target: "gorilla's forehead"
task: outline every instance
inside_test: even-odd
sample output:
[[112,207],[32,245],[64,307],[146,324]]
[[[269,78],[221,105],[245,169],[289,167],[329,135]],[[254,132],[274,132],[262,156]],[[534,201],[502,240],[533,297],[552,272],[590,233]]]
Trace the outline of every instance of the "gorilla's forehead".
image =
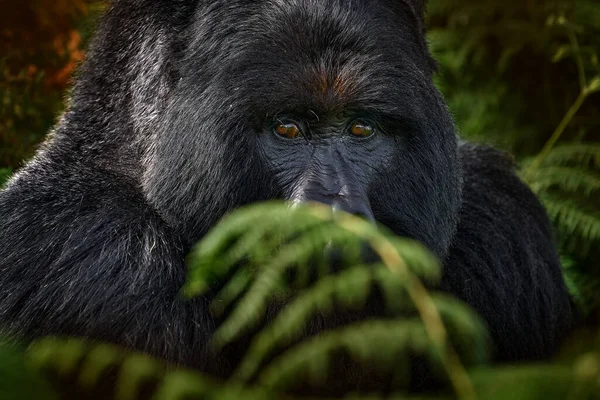
[[[242,14],[232,17],[222,10],[212,10],[222,14],[221,26],[212,26],[212,30],[225,29],[228,35],[220,35],[224,42],[215,47],[225,50],[217,56],[223,59],[216,72],[221,78],[224,85],[263,106],[269,105],[276,110],[283,103],[288,108],[307,108],[320,112],[336,112],[350,108],[367,108],[375,103],[380,107],[395,106],[414,91],[414,82],[427,78],[423,72],[427,67],[417,43],[420,33],[414,16],[409,7],[390,9],[384,1],[338,0],[271,0],[255,3]],[[206,32],[206,36],[217,37],[213,32]],[[207,45],[200,40],[197,44],[201,48]]]

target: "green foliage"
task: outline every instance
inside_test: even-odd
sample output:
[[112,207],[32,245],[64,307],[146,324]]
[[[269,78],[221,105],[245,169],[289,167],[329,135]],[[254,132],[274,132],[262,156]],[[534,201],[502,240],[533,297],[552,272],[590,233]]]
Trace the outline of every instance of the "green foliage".
[[24,2],[0,2],[0,24],[3,28],[0,32],[0,168],[19,165],[26,159],[30,158],[36,147],[57,119],[59,114],[64,108],[65,92],[70,83],[72,73],[84,56],[81,49],[88,38],[89,27],[99,12],[100,2],[91,2],[87,0],[33,0]]
[[543,202],[549,215],[557,230],[562,252],[569,261],[562,264],[566,281],[575,301],[585,314],[600,308],[600,269],[597,262],[586,263],[573,261],[584,259],[597,260],[600,246],[600,177],[600,146],[591,144],[574,144],[560,146],[541,153],[535,160],[528,160],[524,163],[523,176],[533,190]]
[[600,241],[600,205],[598,201],[600,194],[600,145],[589,145],[566,145],[552,149],[536,168],[529,163],[525,163],[524,176],[532,189],[543,201],[563,240],[563,249],[570,251],[576,250],[585,256],[592,246]]
[[0,399],[9,400],[55,400],[57,398],[48,384],[32,366],[28,364],[23,354],[23,349],[0,339]]
[[539,0],[523,2],[456,0],[458,1],[429,0],[430,41],[432,50],[440,61],[441,71],[438,77],[438,85],[445,95],[456,118],[461,134],[469,139],[492,144],[508,150],[516,155],[522,167],[522,175],[542,201],[556,227],[564,259],[570,261],[565,266],[565,276],[574,296],[586,314],[600,307],[599,291],[594,292],[600,285],[599,251],[600,219],[598,152],[597,142],[600,137],[600,120],[596,117],[600,104],[600,66],[598,59],[600,52],[600,7],[596,0]]
[[[483,369],[475,371],[472,375],[472,379],[476,388],[479,398],[487,400],[542,400],[557,399],[590,400],[598,398],[600,386],[597,381],[599,372],[600,358],[597,353],[580,357],[575,367],[560,365],[532,365],[513,367],[499,367],[491,369]],[[582,367],[582,363],[588,364]]]
[[[444,94],[455,116],[462,135],[473,140],[498,145],[520,156],[536,154],[556,127],[585,84],[592,88],[600,75],[598,56],[600,45],[600,20],[595,20],[600,9],[594,0],[538,0],[530,2],[508,2],[500,0],[473,1],[469,0],[446,1],[442,0],[429,0],[428,15],[430,25],[429,38],[432,50],[440,62],[439,86]],[[579,139],[587,135],[589,140],[597,140],[598,122],[595,111],[600,104],[600,99],[595,97],[587,102],[563,136],[569,139]]]
[[8,168],[0,168],[0,188],[2,188],[9,178],[12,173],[12,169]]
[[[250,346],[232,377],[224,382],[194,371],[168,364],[142,354],[132,353],[113,345],[69,338],[48,338],[35,342],[26,352],[0,347],[0,393],[3,399],[113,399],[117,400],[270,399],[308,400],[317,398],[291,396],[290,391],[309,385],[315,388],[331,385],[336,376],[331,369],[337,360],[350,360],[363,371],[373,371],[389,380],[390,395],[350,393],[344,398],[357,400],[510,399],[594,399],[600,396],[600,337],[596,333],[588,346],[579,345],[556,363],[506,367],[486,366],[488,335],[480,319],[465,305],[449,295],[430,289],[439,283],[440,273],[436,260],[419,244],[397,237],[354,216],[335,213],[322,204],[290,209],[284,204],[266,203],[237,210],[223,220],[195,249],[189,260],[189,280],[185,290],[187,297],[204,293],[218,277],[230,277],[235,287],[221,291],[223,298],[217,296],[213,310],[225,318],[213,342],[220,347],[237,339],[250,340]],[[304,338],[307,324],[314,316],[331,317],[331,311],[359,312],[368,306],[372,292],[377,290],[386,310],[382,316],[335,326],[319,334]],[[449,384],[446,390],[426,396],[413,395],[406,392],[414,356],[427,360],[432,373]],[[270,303],[287,301],[270,323],[253,335],[251,327],[258,327]],[[364,265],[357,249],[367,242],[382,260]],[[343,249],[342,262],[334,272],[329,268],[331,249]],[[35,375],[40,370],[50,385]]]
[[[247,354],[235,373],[235,379],[247,380],[257,374],[261,362],[271,355],[300,339],[306,329],[306,322],[317,315],[333,316],[334,305],[357,310],[365,308],[369,291],[376,286],[382,294],[390,315],[414,314],[415,308],[406,289],[407,280],[385,268],[373,266],[358,266],[346,270],[335,276],[327,276],[322,278],[313,286],[305,290],[256,336]],[[329,359],[322,360],[329,354],[323,348],[330,349],[332,355],[337,345],[344,344],[352,359],[362,359],[367,360],[371,357],[370,350],[376,357],[384,350],[394,363],[416,348],[418,354],[426,353],[427,347],[432,348],[420,322],[409,318],[408,320],[378,322],[370,321],[339,332],[334,331],[327,337],[319,337],[291,352],[302,357],[304,362],[312,362],[306,354],[320,354],[319,360],[327,364]],[[454,299],[442,294],[432,294],[432,300],[446,324],[452,342],[461,349],[460,353],[467,364],[476,364],[485,362],[487,350],[486,332],[476,316],[464,309],[464,305]],[[292,364],[284,355],[274,365]],[[381,343],[382,347],[365,347],[364,343]],[[420,332],[421,344],[412,340],[418,337],[410,334]],[[381,327],[393,328],[397,325],[405,329],[390,329],[386,334]],[[269,368],[276,372],[282,367],[274,366]],[[437,362],[436,357],[431,357],[433,365]],[[409,342],[402,342],[402,334]],[[364,338],[356,340],[357,335]],[[291,355],[291,360],[298,356]],[[321,376],[326,378],[326,371]],[[299,372],[294,370],[293,376]]]
[[[259,396],[253,395],[252,390],[222,386],[196,372],[180,369],[176,369],[145,355],[128,352],[116,346],[73,339],[47,338],[33,344],[27,351],[28,361],[37,368],[47,373],[62,399],[76,399],[81,398],[94,399],[134,400],[145,398],[150,394],[149,398],[159,400],[208,399],[231,399],[235,398],[264,399],[274,398],[265,391]],[[241,394],[244,397],[234,397]]]
[[[277,367],[263,366],[263,360],[284,350],[274,364],[296,366],[289,374],[264,373],[269,386],[285,389],[290,380],[302,368],[326,370],[341,349],[334,347],[338,339],[347,338],[343,351],[356,361],[368,363],[385,348],[392,351],[392,359],[409,359],[411,354],[431,353],[432,370],[445,371],[457,392],[470,389],[461,388],[464,372],[462,362],[481,363],[486,359],[488,337],[481,321],[463,303],[427,292],[420,280],[436,285],[440,278],[439,265],[423,246],[413,241],[395,237],[385,229],[353,216],[334,212],[324,204],[291,209],[286,204],[265,203],[237,210],[223,220],[193,251],[188,282],[185,291],[188,295],[200,295],[217,279],[231,276],[230,282],[215,300],[213,309],[224,310],[233,305],[233,309],[216,333],[213,343],[220,348],[244,336],[260,325],[264,320],[269,304],[288,296],[290,303],[253,341],[247,355],[233,377],[244,382],[263,375],[262,371],[283,371]],[[295,350],[285,348],[301,337],[311,316],[331,314],[331,310],[360,310],[366,307],[369,297],[376,288],[381,292],[388,317],[398,318],[394,335],[381,335],[381,328],[360,325],[319,337]],[[328,262],[328,248],[340,249],[346,268],[359,260],[363,243],[369,243],[383,262],[356,266],[334,274]],[[305,363],[298,364],[297,355],[319,355],[316,360],[304,359]],[[310,279],[311,265],[316,265],[317,281],[313,285]],[[426,347],[414,340],[416,331],[423,333]],[[452,339],[469,341],[469,346],[453,346]],[[404,333],[406,340],[399,340]],[[407,316],[419,316],[405,320]],[[458,334],[449,335],[449,330]]]
[[[135,400],[146,398],[153,400],[234,399],[269,400],[273,399],[308,400],[317,398],[287,396],[260,386],[218,382],[197,372],[166,365],[149,357],[125,351],[115,346],[70,339],[49,338],[35,343],[25,354],[11,349],[11,360],[26,369],[7,369],[2,372],[0,384],[13,383],[10,390],[4,392],[2,399],[55,399],[50,387],[38,378],[32,380],[31,366],[43,371],[51,380],[61,399],[96,399]],[[534,364],[521,366],[484,367],[470,370],[469,377],[474,386],[478,399],[493,400],[549,400],[562,399],[593,400],[600,396],[600,338],[596,334],[595,347],[587,348],[567,362],[550,364]],[[344,398],[356,400],[429,400],[456,399],[449,394],[423,396],[399,394],[385,396],[352,394]],[[393,328],[394,322],[383,322],[372,325],[364,324],[366,330],[385,336],[389,335],[388,328]],[[382,351],[374,361],[389,360],[391,355]],[[281,371],[272,371],[276,375],[288,374],[291,365],[286,364]],[[424,336],[415,334],[413,339],[426,347]],[[34,393],[36,397],[16,397],[20,393]],[[402,363],[395,363],[396,367],[402,372]],[[332,347],[341,345],[330,340]],[[354,330],[354,334],[360,334],[362,330]],[[318,353],[313,359],[319,360]],[[410,331],[403,328],[405,334]]]
[[10,58],[0,57],[0,167],[11,166],[16,166],[25,158],[30,156],[33,148],[53,124],[57,114],[62,108],[63,99],[61,93],[49,92],[43,88],[45,76],[44,72],[37,72],[29,73],[24,69],[13,74],[8,65]]

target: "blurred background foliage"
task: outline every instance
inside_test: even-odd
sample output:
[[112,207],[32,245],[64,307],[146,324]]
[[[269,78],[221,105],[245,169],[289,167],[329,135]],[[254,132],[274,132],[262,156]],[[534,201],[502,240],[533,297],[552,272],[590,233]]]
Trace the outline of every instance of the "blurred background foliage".
[[[438,86],[446,97],[462,138],[492,145],[512,153],[522,177],[540,197],[555,225],[567,281],[596,350],[596,358],[600,317],[600,111],[600,0],[429,0],[427,20],[430,46],[439,63]],[[0,2],[0,184],[35,152],[36,147],[56,122],[65,106],[73,74],[85,55],[84,50],[104,5],[103,1],[85,0],[28,0]],[[495,371],[493,380],[504,384],[505,397],[500,396],[487,398],[542,398],[566,398],[547,385],[549,392],[531,392],[515,397],[512,377]],[[552,369],[537,369],[535,373],[521,371],[519,377],[523,381],[539,381],[541,387],[555,381]],[[599,382],[600,362],[582,358],[576,364],[583,375]],[[569,342],[567,354],[581,354],[578,336]],[[578,394],[569,398],[587,398]]]
[[600,3],[596,0],[530,0],[516,1],[494,0],[430,0],[428,17],[430,46],[440,65],[437,84],[447,98],[462,138],[492,145],[512,153],[521,169],[522,177],[541,198],[557,229],[567,280],[575,299],[587,316],[600,306],[600,126],[600,63]]
[[79,0],[28,0],[0,2],[0,168],[18,167],[25,159],[31,157],[37,145],[55,122],[64,106],[64,101],[74,71],[85,55],[83,50],[92,30],[94,17],[102,4]]

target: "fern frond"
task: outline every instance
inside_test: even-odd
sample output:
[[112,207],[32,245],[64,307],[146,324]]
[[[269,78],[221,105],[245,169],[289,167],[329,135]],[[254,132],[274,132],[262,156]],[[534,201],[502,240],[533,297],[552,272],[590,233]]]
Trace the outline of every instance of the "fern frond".
[[[252,256],[255,262],[259,263],[263,261],[267,254],[273,255],[272,251],[287,239],[289,235],[300,235],[311,228],[322,223],[321,219],[313,218],[295,219],[293,226],[282,229],[282,221],[290,212],[289,207],[277,203],[275,208],[272,203],[268,203],[240,209],[235,211],[221,221],[193,250],[188,257],[188,278],[183,292],[189,297],[201,294],[216,280],[227,275],[233,267],[247,257]],[[236,242],[232,248],[228,249],[231,242]],[[278,234],[274,238],[270,235],[274,233]],[[264,217],[270,211],[269,218]]]
[[389,242],[392,247],[401,255],[410,273],[422,280],[429,285],[436,286],[440,284],[442,276],[442,272],[439,261],[424,245],[411,239],[396,236],[386,233],[381,237]]
[[[88,351],[86,362],[80,367],[79,376],[79,382],[84,387],[92,388],[101,378],[102,374],[111,368],[120,365],[124,357],[123,351],[114,345],[104,344],[97,344]],[[31,354],[36,354],[35,348],[29,350]],[[34,344],[34,346],[40,346],[40,342]],[[53,344],[48,344],[42,344],[46,346]],[[60,359],[61,357],[54,357]]]
[[[523,163],[522,176],[543,203],[559,235],[562,254],[576,254],[585,258],[600,239],[600,202],[593,200],[600,197],[600,146],[589,144],[577,144],[560,146],[552,149],[542,158],[538,158],[537,168],[532,167],[534,160],[527,160]],[[574,285],[571,289],[573,293],[577,293],[578,289]]]
[[164,365],[149,356],[142,354],[132,354],[125,358],[121,365],[121,372],[117,382],[115,400],[135,400],[141,397],[144,386],[148,384],[156,384],[163,375],[166,369]]
[[589,213],[584,210],[574,201],[557,197],[543,192],[540,197],[543,202],[550,217],[557,227],[562,236],[566,238],[570,235],[576,235],[588,241],[595,241],[600,240],[600,216],[596,213]]
[[242,269],[233,276],[217,294],[210,304],[210,311],[217,317],[221,317],[229,306],[234,303],[249,286],[253,278],[254,273],[248,269]]
[[194,372],[183,370],[177,370],[166,375],[150,400],[175,400],[192,399],[217,398],[214,395],[217,390],[216,385],[204,379]]
[[[110,400],[203,400],[207,399],[222,400],[328,400],[323,398],[293,397],[258,386],[240,385],[234,382],[218,382],[198,372],[181,368],[173,368],[162,361],[108,344],[90,342],[83,339],[61,338],[46,338],[35,343],[25,352],[16,350],[12,345],[0,345],[0,399],[21,399],[58,400],[47,381],[36,374],[36,369],[43,371],[45,376],[60,393],[69,393],[64,399],[99,398]],[[449,396],[415,396],[393,395],[385,399],[392,400],[450,400]],[[347,400],[380,400],[378,396],[349,395]],[[80,361],[82,369],[65,370],[63,365],[70,364],[74,358]],[[30,370],[27,361],[31,361],[35,368]],[[103,352],[107,352],[105,357],[101,356]],[[70,361],[64,362],[63,357]]]
[[596,353],[590,353],[582,356],[577,360],[574,367],[566,365],[548,364],[486,368],[479,368],[471,372],[470,375],[480,399],[493,400],[503,400],[507,399],[524,400],[574,399],[581,400],[590,400],[597,399],[600,392],[600,386],[597,381],[600,371],[600,355]]
[[[268,391],[219,384],[199,373],[180,369],[171,372],[166,364],[149,356],[128,351],[117,346],[80,339],[51,337],[32,343],[27,352],[28,358],[37,369],[48,372],[54,387],[66,389],[66,393],[73,393],[73,398],[99,398],[117,400],[140,400],[147,397],[149,388],[152,394],[151,399],[162,400],[181,400],[213,398],[218,399],[237,398],[264,400],[279,398]],[[77,360],[77,368],[72,368],[73,360]],[[47,399],[40,396],[29,399]]]
[[589,143],[584,144],[571,144],[563,145],[553,148],[545,158],[540,166],[563,166],[576,165],[596,169],[600,168],[600,145]]
[[[317,312],[326,314],[332,310],[337,299],[344,305],[353,308],[364,306],[372,286],[372,281],[376,272],[370,269],[374,267],[359,266],[343,271],[338,275],[326,276],[322,278],[312,287],[301,293],[298,298],[285,308],[281,312],[254,340],[250,348],[234,374],[235,379],[245,381],[250,379],[255,374],[263,360],[272,350],[285,345],[302,336],[305,326],[312,316]],[[397,278],[397,275],[388,272],[388,276],[392,279]]]
[[433,359],[437,358],[438,354],[434,352],[422,323],[418,318],[408,320],[394,321],[370,321],[352,325],[339,330],[327,332],[309,339],[292,348],[276,359],[259,374],[258,381],[262,386],[279,390],[291,387],[305,379],[315,388],[324,384],[329,376],[329,366],[336,353],[344,352],[362,364],[376,365],[384,369],[392,369],[396,361],[407,354],[414,354],[425,355]]
[[30,346],[28,353],[34,364],[39,368],[54,370],[63,382],[76,381],[78,386],[90,391],[94,391],[106,376],[113,376],[108,372],[114,370],[120,371],[115,381],[110,384],[114,389],[114,400],[137,400],[146,384],[155,384],[162,378],[166,370],[163,364],[146,355],[134,353],[129,353],[118,347],[110,344],[98,343],[77,339],[54,338],[50,337],[36,342]]
[[[258,380],[261,385],[278,390],[284,390],[305,379],[314,386],[319,386],[327,381],[330,365],[335,357],[343,353],[349,355],[355,362],[384,371],[395,377],[396,368],[401,367],[404,382],[410,367],[410,357],[417,355],[425,356],[429,360],[431,369],[440,377],[444,377],[444,367],[441,359],[444,349],[439,349],[428,336],[422,321],[418,318],[388,321],[373,320],[351,325],[313,337],[295,346],[275,359],[259,373]],[[480,340],[486,337],[484,325],[479,323],[473,324],[470,319],[474,313],[464,313],[464,305],[445,296],[441,296],[434,301],[447,321],[458,322],[450,331],[452,339],[464,341],[460,347],[464,352],[460,358],[468,363],[480,362],[483,354],[475,354],[488,345]],[[463,313],[463,317],[455,318]]]
[[582,168],[577,168],[561,166],[555,167],[541,167],[536,170],[530,181],[530,186],[535,193],[539,193],[552,188],[556,188],[562,192],[571,193],[582,193],[587,196],[591,196],[593,192],[600,192],[600,174],[588,171]]
[[591,310],[600,309],[600,280],[600,270],[591,271],[583,269],[579,264],[563,264],[563,271],[567,285],[574,301],[579,307],[583,315],[587,315]]
[[[287,287],[303,288],[308,283],[308,276],[313,264],[328,266],[324,249],[331,247],[339,248],[344,256],[343,266],[358,260],[361,247],[370,240],[385,239],[388,246],[386,253],[397,252],[403,256],[399,259],[418,276],[429,282],[439,282],[440,271],[436,261],[423,246],[413,241],[393,237],[384,229],[376,227],[365,221],[352,221],[351,226],[341,226],[330,209],[312,207],[299,207],[294,210],[281,203],[269,203],[247,207],[233,213],[221,223],[222,232],[218,229],[208,238],[207,243],[200,243],[191,257],[189,279],[185,291],[189,294],[197,294],[199,288],[209,288],[216,278],[221,278],[231,271],[237,263],[243,264],[213,301],[213,312],[220,314],[244,293],[239,301],[240,305],[219,328],[213,339],[214,345],[221,347],[238,338],[260,323],[266,311],[268,303]],[[320,268],[319,275],[330,273],[327,268]],[[262,253],[272,255],[270,261],[263,257]],[[238,241],[228,248],[227,244],[234,239]],[[260,248],[261,256],[256,256],[256,248]],[[289,275],[295,276],[294,282],[289,282]]]
[[[76,339],[60,339],[52,337],[48,337],[38,341],[33,344],[30,349],[30,356],[35,365],[46,366],[51,366],[59,375],[64,376],[72,375],[76,370],[81,361],[91,346],[90,343]],[[60,354],[60,357],[55,357],[56,354]]]
[[[250,276],[234,277],[235,284],[226,287],[222,294],[227,298],[215,300],[221,303],[214,307],[222,311],[235,299],[240,297],[231,313],[219,327],[212,339],[212,344],[219,349],[248,333],[264,320],[268,306],[289,288],[302,289],[307,282],[305,269],[314,267],[315,260],[322,260],[316,264],[327,267],[327,259],[322,256],[328,247],[344,249],[347,254],[340,268],[347,268],[350,262],[360,262],[359,249],[367,243],[380,259],[385,268],[406,280],[405,289],[421,320],[428,338],[438,349],[445,369],[456,392],[467,399],[473,397],[473,391],[465,370],[450,343],[439,309],[419,278],[439,280],[439,266],[434,256],[414,241],[396,238],[385,227],[378,227],[358,217],[344,213],[333,213],[330,207],[322,204],[306,205],[292,209],[283,204],[271,203],[248,206],[233,213],[221,223],[223,233],[216,233],[208,239],[208,244],[199,244],[195,257],[205,256],[209,261],[192,262],[189,283],[185,290],[192,294],[197,293],[198,288],[209,287],[213,278],[227,275],[234,266],[232,261],[214,266],[213,271],[198,271],[198,269],[210,269],[212,264],[231,244],[232,239],[243,240],[245,229],[253,234],[252,243],[260,243],[261,252],[258,258],[254,255],[252,246],[245,244],[236,253],[236,258],[249,264],[249,268],[240,265],[237,271]],[[341,280],[338,284],[344,285],[351,284],[361,288],[360,293],[369,294],[368,282]],[[361,296],[355,298],[346,291],[346,303],[361,303]],[[262,221],[277,218],[278,223],[268,223],[268,229],[256,228]],[[299,237],[295,227],[299,225],[307,229]],[[326,267],[320,277],[331,272]],[[257,241],[257,236],[266,238]],[[337,300],[345,301],[340,295]],[[262,262],[252,265],[258,259]],[[269,253],[273,257],[265,258]]]
[[221,347],[248,332],[260,322],[266,311],[269,302],[285,285],[285,272],[294,266],[300,265],[304,268],[308,268],[307,264],[315,253],[322,252],[330,239],[335,243],[355,239],[349,233],[342,230],[336,230],[316,229],[294,241],[279,251],[270,262],[259,271],[255,280],[239,302],[239,306],[234,310],[229,318],[219,327],[214,336],[213,342],[217,347]]
[[[324,277],[312,287],[304,291],[290,304],[256,337],[234,375],[235,379],[247,381],[252,378],[266,357],[296,340],[302,337],[308,321],[317,314],[327,314],[334,309],[334,305],[343,309],[363,309],[369,295],[376,286],[380,289],[384,301],[383,308],[390,316],[417,311],[407,291],[407,278],[392,272],[382,266],[374,265],[353,267],[337,275]],[[449,305],[456,304],[455,300],[433,293],[432,297],[444,320],[448,319],[448,323],[460,322],[461,332],[476,330],[484,343],[487,338],[485,329],[474,314],[467,312],[465,321],[465,312],[452,314],[453,318],[447,318]],[[472,349],[477,349],[478,360],[482,362],[488,349],[485,345],[477,346],[472,340],[467,345]]]
[[448,335],[449,341],[460,357],[462,363],[469,366],[485,364],[489,361],[490,348],[492,341],[484,321],[470,306],[444,292],[437,292],[432,295],[436,307],[439,311]]
[[45,381],[39,371],[32,367],[24,355],[23,349],[17,345],[0,338],[0,399],[15,400],[27,400],[31,399],[40,400],[58,400],[59,398],[47,381]]

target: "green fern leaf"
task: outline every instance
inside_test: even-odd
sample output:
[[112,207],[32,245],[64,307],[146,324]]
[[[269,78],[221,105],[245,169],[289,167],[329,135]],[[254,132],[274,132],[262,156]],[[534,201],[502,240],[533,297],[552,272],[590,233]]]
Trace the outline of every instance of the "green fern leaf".
[[595,169],[600,168],[600,145],[588,143],[584,144],[572,144],[559,146],[555,148],[546,156],[541,165],[552,166],[564,166],[575,165]]
[[600,174],[587,171],[585,169],[561,166],[555,167],[546,167],[538,168],[530,179],[530,185],[533,191],[537,193],[553,188],[556,188],[561,191],[567,193],[582,193],[587,196],[591,196],[592,193],[600,191]]
[[109,370],[111,368],[119,366],[123,359],[124,355],[123,351],[116,346],[105,344],[98,344],[89,350],[86,359],[79,372],[79,379],[80,383],[83,387],[92,388],[101,380],[102,374]]
[[[90,347],[90,343],[76,339],[64,339],[49,337],[33,343],[29,351],[34,365],[41,367],[50,367],[63,377],[67,377],[75,374],[80,363],[87,353]],[[60,354],[60,357],[56,357],[55,354]]]
[[[431,341],[421,319],[411,318],[402,320],[386,321],[373,320],[351,325],[337,330],[326,332],[301,342],[274,360],[259,373],[259,382],[269,388],[285,389],[298,382],[303,375],[311,385],[318,386],[326,382],[328,375],[328,367],[335,356],[344,352],[363,365],[375,366],[382,371],[387,371],[392,377],[397,365],[405,365],[405,361],[412,355],[424,355],[429,360],[431,369],[441,377],[445,377],[444,368],[440,359],[443,349],[439,349]],[[447,325],[450,343],[460,352],[461,360],[468,365],[476,365],[486,362],[490,343],[483,322],[462,303],[446,295],[435,295],[434,301]],[[258,360],[262,355],[258,349],[257,353],[249,352],[249,357],[256,355]],[[251,370],[257,366],[248,364]],[[253,371],[244,378],[252,376]],[[407,378],[405,369],[403,378]],[[271,338],[264,338],[266,343]]]
[[[365,302],[372,285],[372,280],[374,273],[369,267],[361,266],[342,271],[339,275],[324,276],[314,286],[303,292],[289,305],[254,339],[252,345],[234,375],[235,379],[242,380],[249,380],[257,371],[261,363],[272,350],[290,343],[303,335],[305,326],[310,317],[317,312],[326,314],[333,309],[336,295],[342,297],[344,304],[356,307],[362,306]],[[347,286],[353,286],[351,299],[347,297]]]
[[567,237],[571,235],[576,235],[588,241],[595,241],[600,240],[600,215],[593,213],[589,213],[581,209],[578,203],[571,200],[559,198],[559,197],[544,193],[539,196],[543,202],[550,217],[554,222],[563,237]]
[[407,292],[406,287],[409,283],[405,276],[393,272],[381,265],[351,267],[337,275],[326,276],[319,280],[315,285],[300,293],[294,301],[282,310],[280,314],[253,340],[252,345],[235,373],[236,380],[249,380],[257,371],[261,363],[268,355],[300,338],[305,330],[307,321],[316,314],[327,314],[333,310],[334,304],[338,307],[357,310],[363,308],[366,304],[368,296],[376,285],[380,287],[385,303],[385,307],[390,315],[398,315],[409,311],[414,312],[415,308]]
[[58,397],[46,380],[44,380],[40,373],[33,368],[25,357],[23,349],[15,345],[0,338],[0,399],[13,400],[57,400]]
[[247,292],[239,302],[239,306],[234,310],[232,314],[218,329],[213,338],[213,342],[217,347],[221,347],[244,334],[257,325],[263,317],[269,302],[285,285],[285,272],[294,265],[301,265],[304,269],[312,257],[322,251],[330,240],[335,243],[356,239],[350,234],[342,230],[330,230],[318,229],[312,230],[309,234],[304,235],[280,250],[274,257],[272,261],[262,268],[251,285]]
[[600,391],[596,378],[578,376],[570,366],[558,365],[529,365],[523,366],[498,367],[474,370],[470,375],[480,399],[493,400],[561,400],[566,399],[589,400],[597,399]]
[[339,330],[327,332],[304,341],[277,358],[260,373],[258,380],[262,386],[279,390],[293,387],[306,379],[314,388],[323,385],[329,376],[327,366],[329,362],[337,353],[348,353],[356,362],[380,366],[392,370],[394,362],[398,355],[412,352],[434,358],[438,356],[429,345],[427,335],[422,323],[419,319],[399,321],[370,321],[352,325]]
[[[212,282],[227,275],[234,266],[250,255],[258,264],[265,259],[267,254],[272,254],[276,247],[287,239],[286,234],[293,234],[298,235],[311,228],[323,222],[316,218],[306,218],[289,221],[290,210],[289,208],[279,203],[267,203],[241,208],[225,218],[199,243],[188,257],[188,278],[183,292],[189,297],[201,294],[209,287]],[[278,233],[274,243],[264,239],[274,232]],[[282,220],[286,216],[289,222],[294,222],[293,226],[282,226]],[[230,250],[228,246],[232,242],[236,243]]]
[[117,390],[115,400],[135,400],[140,399],[144,386],[150,383],[155,383],[164,375],[164,366],[157,361],[146,355],[140,354],[132,354],[123,361],[121,368],[121,372],[117,382]]
[[600,296],[597,294],[600,293],[600,270],[589,270],[583,269],[579,264],[565,264],[563,268],[566,283],[574,300],[584,315],[588,315],[592,311],[600,308]]
[[12,173],[12,169],[8,168],[0,168],[0,189],[2,188],[9,179]]

